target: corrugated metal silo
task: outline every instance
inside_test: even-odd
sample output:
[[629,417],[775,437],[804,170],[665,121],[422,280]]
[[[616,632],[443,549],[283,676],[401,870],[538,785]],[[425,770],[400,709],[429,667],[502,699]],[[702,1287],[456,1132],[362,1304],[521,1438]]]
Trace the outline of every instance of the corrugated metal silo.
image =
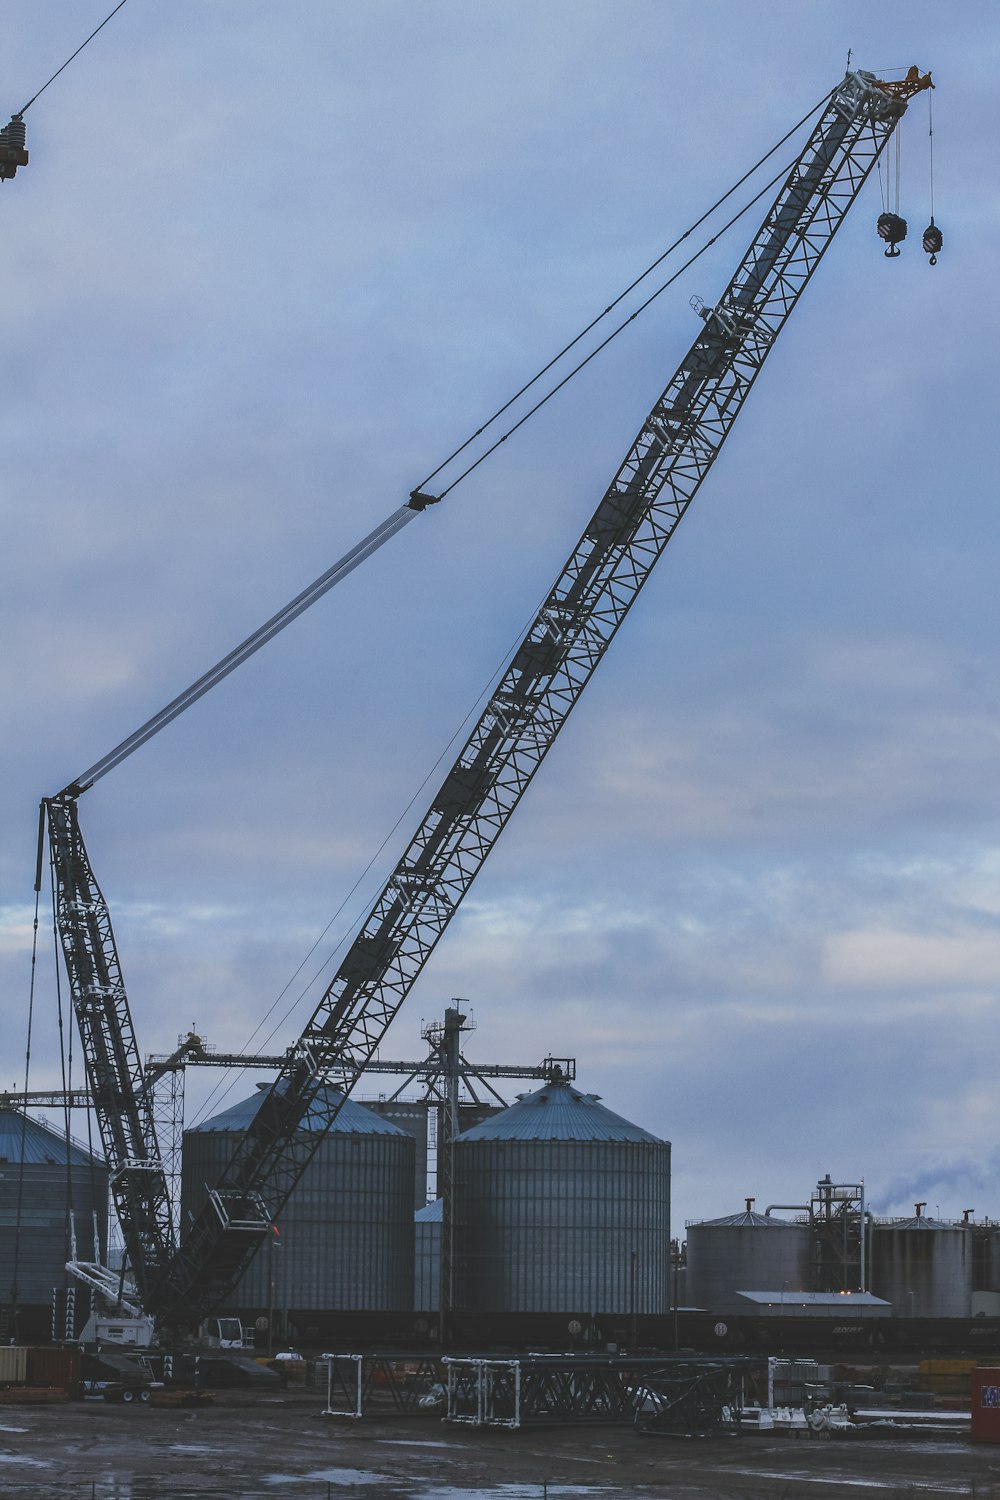
[[413,1137],[415,1147],[413,1204],[415,1208],[423,1207],[427,1200],[428,1146],[428,1113],[430,1106],[426,1100],[407,1101],[403,1100],[366,1099],[362,1101],[365,1108]]
[[[365,1107],[413,1136],[416,1144],[414,1203],[416,1209],[425,1206],[436,1188],[436,1151],[443,1132],[441,1117],[442,1105],[436,1097],[418,1100],[363,1100]],[[458,1104],[459,1130],[464,1131],[499,1112],[502,1106],[463,1101]],[[431,1157],[432,1149],[435,1154],[433,1163]]]
[[418,1312],[437,1312],[440,1307],[441,1277],[441,1244],[443,1213],[443,1203],[439,1198],[416,1212],[414,1216],[415,1249],[414,1268],[414,1310]]
[[68,1237],[68,1213],[72,1210],[77,1237],[78,1259],[95,1259],[93,1216],[97,1215],[100,1258],[105,1258],[107,1248],[108,1176],[106,1165],[85,1149],[18,1111],[0,1108],[0,1287],[5,1300],[14,1281],[16,1245],[18,1298],[21,1309],[36,1308],[43,1327],[48,1331],[53,1290],[65,1286]]
[[897,1317],[968,1317],[971,1313],[973,1254],[972,1238],[968,1226],[936,1220],[919,1215],[910,1219],[876,1221],[872,1238],[871,1261],[871,1284],[873,1292],[891,1303]]
[[737,1293],[748,1291],[800,1292],[811,1290],[812,1247],[809,1223],[800,1224],[748,1211],[712,1220],[687,1224],[687,1305],[732,1314],[751,1311]]
[[[410,1135],[347,1098],[332,1129],[320,1145],[278,1219],[279,1234],[259,1250],[225,1305],[228,1311],[265,1314],[271,1309],[290,1315],[352,1310],[405,1310],[411,1307],[413,1290],[413,1200],[414,1140]],[[257,1094],[184,1133],[182,1176],[182,1224],[204,1204],[207,1186],[219,1180],[243,1131],[258,1112],[267,1086],[263,1084]]]
[[621,1118],[570,1083],[558,1079],[459,1136],[454,1144],[454,1220],[456,1232],[456,1306],[471,1311],[599,1314],[662,1313],[669,1306],[669,1144]]

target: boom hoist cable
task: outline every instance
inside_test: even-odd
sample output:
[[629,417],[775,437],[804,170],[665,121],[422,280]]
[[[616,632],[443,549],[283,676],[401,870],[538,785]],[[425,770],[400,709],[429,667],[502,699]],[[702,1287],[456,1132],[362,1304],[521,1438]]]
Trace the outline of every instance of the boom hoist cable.
[[59,795],[79,795],[113,769],[228,676],[402,530],[414,517],[446,496],[589,363],[731,227],[785,174],[786,168],[762,188],[651,295],[482,454],[437,495],[428,492],[428,485],[485,433],[634,291],[780,149],[826,102],[825,98],[802,118],[595,317],[422,480],[410,493],[409,499],[291,601],[181,693],[74,780]]

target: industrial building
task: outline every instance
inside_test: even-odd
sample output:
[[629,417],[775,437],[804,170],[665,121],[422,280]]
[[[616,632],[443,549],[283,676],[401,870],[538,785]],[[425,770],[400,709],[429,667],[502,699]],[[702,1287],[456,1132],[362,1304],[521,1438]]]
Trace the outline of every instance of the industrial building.
[[[686,1224],[686,1241],[672,1245],[670,1235],[670,1144],[608,1109],[555,1065],[543,1085],[507,1107],[480,1103],[469,1110],[476,1122],[434,1145],[439,1101],[395,1099],[374,1110],[349,1099],[339,1103],[335,1125],[315,1152],[267,1242],[257,1250],[221,1311],[236,1316],[262,1340],[328,1341],[346,1333],[359,1345],[393,1339],[407,1344],[461,1338],[556,1347],[613,1343],[659,1347],[812,1347],[818,1340],[843,1349],[1000,1346],[1000,1224],[966,1215],[958,1222],[927,1216],[922,1202],[908,1218],[879,1217],[865,1204],[863,1184],[821,1179],[801,1204],[757,1209],[750,1197],[739,1212]],[[66,1275],[66,1259],[107,1263],[109,1176],[99,1157],[15,1108],[0,1110],[0,1274],[16,1287],[19,1336],[72,1338],[90,1311],[90,1292]],[[253,1094],[184,1133],[181,1211],[189,1219],[268,1095],[262,1084]],[[417,1171],[418,1141],[430,1138],[437,1169]],[[419,1201],[429,1181],[449,1190],[427,1204]]]

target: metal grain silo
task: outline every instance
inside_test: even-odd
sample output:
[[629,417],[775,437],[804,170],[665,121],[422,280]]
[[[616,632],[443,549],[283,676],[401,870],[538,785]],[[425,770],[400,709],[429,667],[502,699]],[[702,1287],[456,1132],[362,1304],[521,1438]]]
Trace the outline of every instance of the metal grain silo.
[[[15,1280],[15,1258],[20,1336],[50,1336],[54,1290],[61,1290],[67,1283],[65,1265],[69,1255],[69,1223],[71,1212],[77,1236],[77,1257],[82,1260],[105,1259],[107,1249],[108,1175],[105,1164],[85,1149],[46,1126],[13,1109],[0,1109],[0,1287],[6,1299]],[[94,1245],[94,1217],[96,1213],[98,1246]]]
[[687,1305],[728,1314],[751,1311],[747,1303],[737,1293],[755,1291],[794,1292],[811,1291],[812,1250],[810,1226],[747,1211],[708,1221],[692,1222],[687,1225]]
[[[347,1310],[402,1310],[411,1308],[413,1291],[413,1224],[414,1141],[410,1135],[347,1098],[280,1215],[276,1234],[259,1250],[227,1302],[225,1310],[245,1314],[283,1313],[297,1323],[311,1321],[304,1315]],[[205,1203],[206,1189],[219,1180],[239,1139],[260,1108],[267,1086],[263,1084],[255,1095],[184,1133],[182,1174],[182,1227]],[[308,1116],[303,1128],[317,1128]]]
[[669,1306],[669,1144],[621,1118],[565,1080],[556,1080],[459,1136],[454,1143],[454,1220],[456,1235],[456,1306],[470,1311],[598,1314],[661,1313]]
[[441,1245],[443,1214],[443,1202],[439,1199],[416,1211],[414,1218],[415,1249],[414,1266],[414,1310],[418,1312],[437,1312],[440,1307],[441,1279]]
[[418,1208],[427,1202],[428,1150],[428,1114],[431,1106],[424,1100],[411,1101],[391,1099],[366,1099],[363,1106],[380,1118],[388,1121],[413,1138],[415,1147],[414,1168],[414,1203]]
[[871,1285],[873,1292],[891,1303],[896,1317],[969,1317],[971,1313],[973,1246],[969,1226],[931,1219],[919,1214],[909,1219],[876,1221],[872,1238],[871,1261]]

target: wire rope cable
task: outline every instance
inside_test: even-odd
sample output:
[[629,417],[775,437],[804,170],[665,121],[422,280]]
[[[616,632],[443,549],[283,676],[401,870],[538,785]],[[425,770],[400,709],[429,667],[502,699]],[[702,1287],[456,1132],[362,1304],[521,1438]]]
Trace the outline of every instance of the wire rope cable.
[[128,0],[119,0],[119,2],[107,16],[38,90],[17,113],[21,117],[26,111],[84,49],[122,8]]
[[[611,333],[571,370],[543,397],[536,403],[506,432],[489,447],[445,488],[437,498],[443,498],[492,454],[514,432],[527,421],[636,319],[722,236],[738,222],[748,211],[788,173],[794,163],[787,163],[769,181],[712,236],[670,277],[665,281],[633,312],[613,329]],[[493,689],[521,638],[522,630],[512,648],[505,656],[500,668],[490,678],[487,684],[468,711],[414,793],[409,800],[353,885],[288,981],[276,997],[248,1039],[242,1051],[246,1053],[272,1016],[291,986],[326,935],[342,915],[345,909],[367,877],[388,843],[443,760],[476,709]],[[344,944],[353,929],[349,928],[312,977],[273,1026],[261,1045],[265,1047],[288,1021],[295,1009],[303,1000]],[[226,1074],[199,1109],[197,1119],[203,1119],[206,1110],[224,1101],[246,1069],[232,1069],[236,1076],[220,1095],[220,1090]],[[812,109],[794,129],[798,128],[816,111]],[[743,182],[757,168],[755,167],[739,181]],[[526,623],[535,618],[536,610]],[[815,108],[821,108],[827,97]],[[548,368],[561,356],[556,356]],[[680,244],[685,236],[675,243]],[[443,463],[434,474],[441,470]],[[774,147],[768,156],[773,155]],[[704,222],[705,215],[699,222]],[[779,145],[784,143],[786,136]],[[661,263],[665,256],[656,264]]]
[[[15,1231],[10,1295],[14,1341],[16,1342],[18,1333],[19,1284],[21,1234],[23,1215],[24,1177],[27,1124],[27,1105],[25,1104],[21,1115],[17,1190],[15,1213]],[[24,1091],[26,1097],[29,1089],[35,989],[36,985],[40,898],[40,887],[36,889],[33,924],[27,1029],[24,1075]]]
[[88,769],[64,790],[75,793],[87,789],[133,753],[212,688],[228,676],[383,545],[420,512],[406,505],[400,507],[292,600],[188,687]]
[[795,163],[790,163],[784,167],[714,235],[648,297],[589,353],[572,368],[567,374],[450,483],[437,498],[442,499],[475,470],[605,349],[658,298],[672,285],[768,192],[784,177]]
[[[76,795],[115,767],[232,672],[420,513],[413,505],[404,505],[249,637],[67,787],[66,792]],[[727,232],[791,169],[792,162],[782,167],[758,192],[615,328],[435,497],[421,497],[439,500],[452,491],[588,365]],[[828,93],[727,191],[529,381],[418,485],[415,495],[507,411],[681,245],[828,101]],[[342,902],[247,1041],[252,1044],[327,933],[343,913],[476,708],[490,691],[497,678],[493,675],[400,814]],[[266,1038],[271,1040],[347,940],[345,934]],[[218,1085],[199,1113],[199,1118],[218,1093]]]
[[932,93],[929,89],[927,93],[928,105],[928,130],[929,152],[929,185],[930,215],[931,223],[934,224],[934,141],[932,99]]
[[901,142],[902,134],[900,121],[896,127],[894,134],[894,212],[898,215],[900,214],[901,192]]
[[691,225],[573,338],[473,433],[421,481],[417,488],[420,492],[457,457],[485,432],[588,334],[722,206],[778,150],[814,115],[827,103],[832,94],[828,93],[813,107]]
[[[59,958],[59,941],[57,907],[57,890],[54,864],[50,864],[50,873],[57,1021],[63,1102],[64,1143],[65,1151],[66,1229],[64,1263],[72,1259],[73,1229],[73,1209],[71,1131],[70,1127],[72,1072],[72,1029],[65,1026]],[[70,1038],[67,1044],[67,1029]]]
[[[464,730],[474,714],[495,688],[525,632],[544,601],[544,596],[525,623],[484,687],[467,711],[339,905],[246,1041],[241,1051],[246,1054],[289,990],[364,883],[378,860]],[[350,925],[315,972],[275,1023],[260,1045],[264,1049],[289,1019],[336,956],[355,929]],[[222,1103],[248,1069],[232,1067],[225,1070],[222,1078],[196,1112],[195,1122],[202,1121],[207,1110]],[[236,1075],[220,1095],[223,1082],[231,1073]]]
[[240,666],[414,519],[426,503],[445,498],[614,340],[728,230],[790,169],[786,166],[649,297],[466,468],[436,497],[424,495],[422,489],[507,411],[681,245],[828,101],[828,93],[729,189],[569,343],[412,491],[411,502],[398,508],[329,569],[206,672],[63,789],[63,794],[78,795],[121,763]]

